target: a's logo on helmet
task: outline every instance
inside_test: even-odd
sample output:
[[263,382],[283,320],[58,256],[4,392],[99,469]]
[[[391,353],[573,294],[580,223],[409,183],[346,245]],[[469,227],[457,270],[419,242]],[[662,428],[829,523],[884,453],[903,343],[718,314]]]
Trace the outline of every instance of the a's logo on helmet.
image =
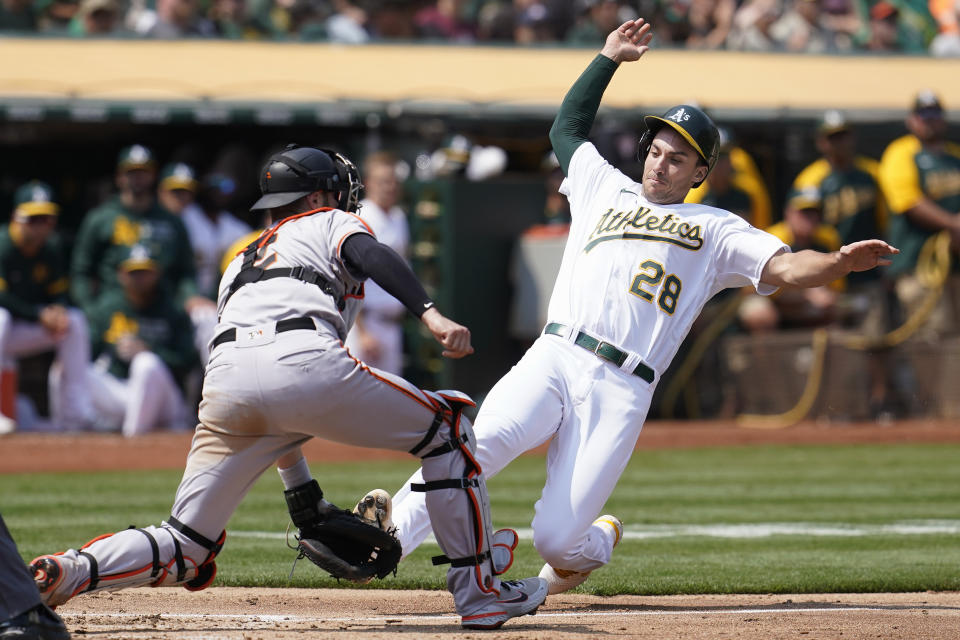
[[685,121],[689,119],[690,115],[686,113],[684,108],[681,107],[667,118],[678,123]]

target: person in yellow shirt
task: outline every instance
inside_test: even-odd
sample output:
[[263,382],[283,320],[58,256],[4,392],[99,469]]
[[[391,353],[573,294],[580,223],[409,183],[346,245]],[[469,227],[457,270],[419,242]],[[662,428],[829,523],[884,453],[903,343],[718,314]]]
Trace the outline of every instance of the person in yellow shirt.
[[[785,288],[772,296],[767,297],[754,294],[747,296],[741,305],[739,315],[741,325],[751,332],[759,332],[781,329],[807,328],[828,325],[836,320],[838,295],[846,287],[842,278],[829,285],[807,289]],[[814,186],[801,190],[795,190],[788,195],[783,220],[767,228],[767,232],[779,238],[795,252],[806,249],[828,252],[839,250],[842,244],[835,228],[822,223],[822,195]]]
[[[736,145],[731,130],[721,127],[721,143],[732,173],[730,180],[732,187],[747,194],[750,200],[750,210],[748,215],[743,216],[754,226],[761,229],[768,227],[772,222],[772,205],[767,187],[755,161],[744,149]],[[709,180],[697,187],[690,190],[685,200],[686,203],[710,203],[711,184]],[[725,132],[727,140],[722,139]]]
[[960,330],[960,270],[956,254],[960,245],[960,146],[946,139],[947,126],[942,105],[937,95],[927,89],[917,95],[906,123],[909,133],[891,142],[882,154],[879,172],[879,181],[890,209],[889,238],[902,252],[894,257],[888,273],[895,279],[896,294],[904,316],[909,315],[928,293],[928,286],[917,278],[916,269],[921,249],[930,237],[945,229],[951,236],[951,254],[953,266],[938,305],[921,331],[931,339]]

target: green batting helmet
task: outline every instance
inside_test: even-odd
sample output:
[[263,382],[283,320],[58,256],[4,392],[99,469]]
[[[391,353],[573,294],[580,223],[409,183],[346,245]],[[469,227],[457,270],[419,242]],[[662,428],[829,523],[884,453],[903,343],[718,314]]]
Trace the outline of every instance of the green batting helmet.
[[[638,160],[644,164],[654,138],[659,130],[666,125],[677,131],[694,149],[708,168],[707,175],[713,168],[718,157],[720,145],[720,135],[716,126],[710,118],[699,108],[689,105],[677,105],[667,110],[662,117],[649,115],[643,118],[647,129],[638,142]],[[692,186],[699,187],[703,179]]]

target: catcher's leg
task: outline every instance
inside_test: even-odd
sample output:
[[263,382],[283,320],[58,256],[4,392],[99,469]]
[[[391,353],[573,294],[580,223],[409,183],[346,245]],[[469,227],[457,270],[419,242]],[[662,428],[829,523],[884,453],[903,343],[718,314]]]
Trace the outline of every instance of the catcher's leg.
[[410,452],[421,457],[424,483],[411,486],[411,491],[426,491],[426,505],[437,541],[445,555],[434,558],[434,564],[451,563],[447,578],[448,589],[453,593],[457,612],[462,616],[464,626],[479,628],[497,628],[510,618],[535,612],[546,596],[546,584],[537,578],[513,582],[502,582],[496,578],[490,551],[493,537],[488,495],[481,467],[475,459],[476,441],[470,421],[462,414],[464,407],[471,403],[467,397],[455,392],[441,392],[437,399],[439,406],[435,418],[426,435]]
[[140,586],[166,586],[181,585],[190,590],[201,590],[210,585],[216,573],[215,557],[223,546],[225,530],[216,541],[208,539],[172,517],[159,527],[131,528],[117,533],[103,535],[89,542],[78,550],[72,549],[60,554],[39,556],[31,562],[30,567],[44,603],[50,606],[62,604],[78,594]]

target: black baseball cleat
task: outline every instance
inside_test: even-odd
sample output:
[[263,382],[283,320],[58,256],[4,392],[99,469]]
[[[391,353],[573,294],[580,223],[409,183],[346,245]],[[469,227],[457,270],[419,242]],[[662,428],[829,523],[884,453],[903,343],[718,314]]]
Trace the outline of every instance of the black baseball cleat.
[[462,616],[462,628],[480,630],[490,630],[497,629],[510,619],[519,616],[534,614],[547,597],[547,582],[538,577],[521,580],[501,581],[500,586],[500,597],[470,615]]
[[60,617],[44,604],[41,604],[5,622],[0,622],[0,640],[70,640],[70,635]]

